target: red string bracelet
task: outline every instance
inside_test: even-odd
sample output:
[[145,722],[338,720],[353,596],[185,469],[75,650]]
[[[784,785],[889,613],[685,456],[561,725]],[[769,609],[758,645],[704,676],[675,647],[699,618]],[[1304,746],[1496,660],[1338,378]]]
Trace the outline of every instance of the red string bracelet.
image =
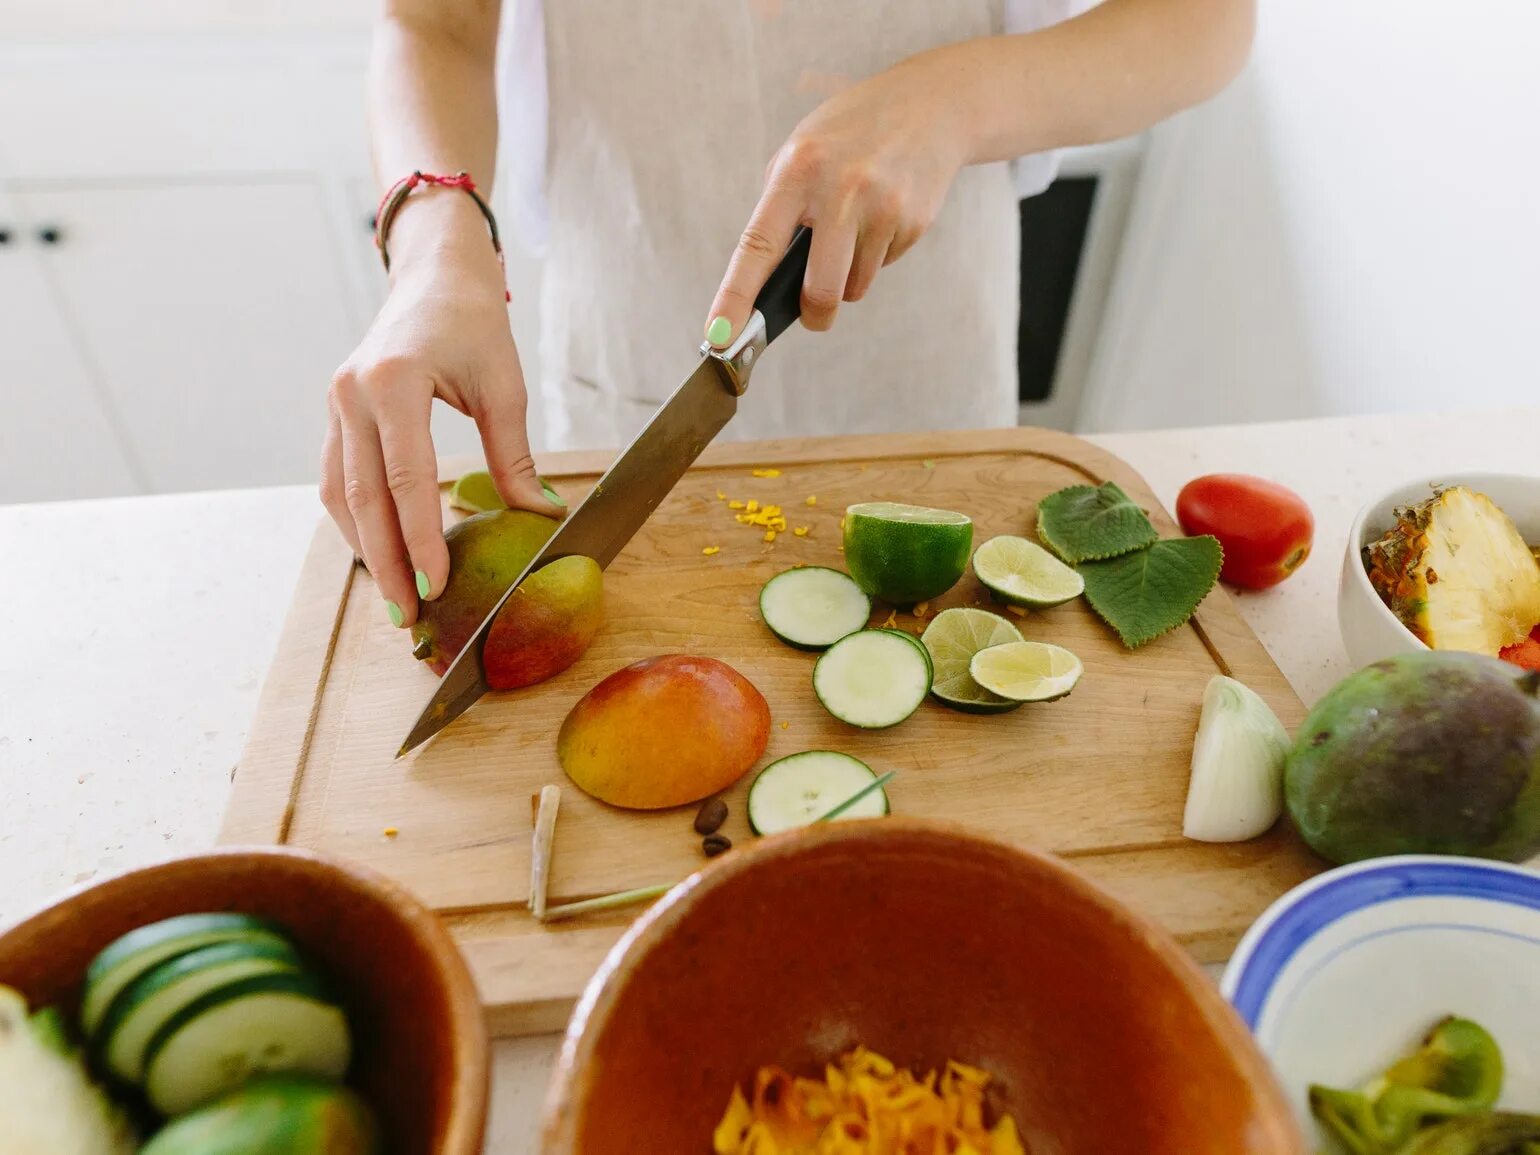
[[488,204],[478,191],[471,176],[464,171],[451,175],[439,175],[414,171],[392,185],[383,196],[375,216],[375,243],[380,252],[385,269],[389,272],[390,264],[387,241],[390,228],[403,203],[413,190],[423,185],[461,189],[471,197],[487,223],[492,244],[504,276],[505,286],[505,301],[511,301],[511,293],[506,287],[506,269],[503,250],[495,218]]

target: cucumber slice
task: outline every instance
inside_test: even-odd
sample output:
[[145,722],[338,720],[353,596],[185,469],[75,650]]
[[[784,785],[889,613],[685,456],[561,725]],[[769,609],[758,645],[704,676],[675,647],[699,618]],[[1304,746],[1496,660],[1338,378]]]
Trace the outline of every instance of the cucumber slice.
[[892,727],[910,716],[924,699],[931,685],[931,664],[918,648],[896,631],[869,628],[840,639],[820,656],[814,668],[813,685],[816,696],[831,714],[848,724],[869,729]]
[[124,987],[108,1006],[101,1019],[97,1035],[98,1048],[107,1068],[126,1082],[138,1083],[142,1078],[145,1047],[161,1026],[182,1008],[208,992],[252,975],[299,970],[302,964],[294,950],[286,941],[250,939],[226,942],[193,950],[159,963]]
[[849,575],[825,567],[803,567],[785,571],[771,578],[762,589],[759,602],[761,614],[767,626],[781,640],[798,649],[821,650],[865,626],[871,614],[871,600]]
[[328,1001],[318,980],[302,972],[281,972],[251,976],[204,994],[179,1010],[159,1028],[145,1049],[145,1088],[152,1106],[165,1116],[179,1115],[262,1073],[301,1073],[339,1081],[346,1072],[351,1056],[351,1040],[345,1016],[339,1007]]
[[[755,778],[748,793],[747,808],[751,829],[757,834],[767,835],[811,824],[871,783],[877,776],[867,765],[854,757],[835,751],[814,750],[787,756],[765,767]],[[886,791],[878,789],[830,821],[883,816],[890,812]]]
[[889,627],[882,627],[882,632],[893,633],[911,643],[925,659],[931,678],[932,684],[934,681],[934,663],[929,651],[918,637],[903,630]]
[[271,922],[243,914],[227,913],[198,913],[174,917],[137,928],[120,937],[101,951],[87,968],[81,1005],[81,1023],[85,1035],[93,1036],[106,1008],[122,988],[155,965],[178,954],[216,943],[253,937],[284,941],[283,928]]

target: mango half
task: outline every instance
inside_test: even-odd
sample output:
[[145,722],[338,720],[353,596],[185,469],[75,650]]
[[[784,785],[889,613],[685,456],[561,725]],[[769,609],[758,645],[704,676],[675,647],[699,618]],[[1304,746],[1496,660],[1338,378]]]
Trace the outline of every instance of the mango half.
[[603,802],[628,809],[662,809],[697,801],[725,789],[755,765],[767,746],[771,717],[766,700],[750,682],[730,666],[715,659],[688,655],[667,655],[642,661],[614,672],[590,690],[572,709],[558,733],[557,748],[560,765],[576,786]]

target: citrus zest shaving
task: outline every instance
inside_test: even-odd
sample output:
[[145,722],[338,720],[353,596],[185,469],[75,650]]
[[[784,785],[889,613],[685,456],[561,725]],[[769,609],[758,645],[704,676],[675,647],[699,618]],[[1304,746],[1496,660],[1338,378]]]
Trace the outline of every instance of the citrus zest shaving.
[[890,611],[888,618],[883,622],[884,628],[893,628],[897,627],[898,623],[896,611]]
[[924,618],[929,612],[929,601],[923,601],[913,606],[913,613],[916,618]]
[[752,514],[760,509],[760,505],[758,501],[751,498],[743,507],[747,512]]
[[1005,1113],[991,1125],[986,1124],[985,1093],[991,1077],[981,1070],[952,1061],[920,1078],[860,1046],[825,1068],[822,1079],[795,1078],[777,1067],[763,1067],[757,1073],[750,1096],[734,1085],[728,1106],[712,1137],[716,1155],[1026,1155],[1013,1117]]
[[815,506],[817,503],[817,495],[810,495],[805,500],[805,504],[809,506]]
[[752,469],[752,476],[758,478],[773,478],[781,475],[781,470],[772,468]]
[[802,537],[807,535],[809,531],[809,527],[805,526],[798,526],[793,529],[794,536]]
[[767,543],[773,542],[777,536],[777,532],[774,528],[766,530],[763,540]]
[[384,828],[383,833],[384,837],[389,838],[393,838],[397,836],[399,832],[398,827],[391,826]]
[[1018,617],[1026,617],[1026,610],[1022,607],[1015,605],[1007,605],[1006,608],[1008,612]]
[[745,503],[737,500],[733,500],[728,503],[729,509],[740,510],[745,509]]
[[717,500],[727,500],[727,496],[722,490],[718,489],[716,492],[716,496]]
[[713,556],[720,552],[720,546],[709,546],[702,549],[702,554],[705,556]]

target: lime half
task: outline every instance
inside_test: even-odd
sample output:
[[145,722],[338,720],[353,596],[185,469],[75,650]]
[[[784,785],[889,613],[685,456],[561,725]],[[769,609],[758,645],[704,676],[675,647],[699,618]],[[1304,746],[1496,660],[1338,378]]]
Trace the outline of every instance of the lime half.
[[866,593],[897,606],[906,606],[938,596],[953,586],[965,570],[972,543],[972,520],[963,514],[945,510],[887,502],[872,502],[848,506],[844,521],[845,562],[851,575]]
[[975,682],[986,691],[1015,702],[1048,702],[1067,696],[1083,675],[1083,665],[1076,655],[1063,647],[1035,641],[1014,641],[980,650],[971,659],[969,671]]
[[973,608],[953,608],[942,611],[929,623],[921,638],[933,661],[932,693],[942,704],[969,713],[999,713],[1014,709],[1021,703],[981,687],[968,668],[975,655],[989,648],[1022,641],[1021,634],[1012,624],[996,614]]
[[[453,508],[472,513],[500,510],[507,508],[489,472],[484,470],[477,470],[463,475],[454,482],[449,492],[449,504]],[[544,478],[538,478],[544,494],[559,505],[564,503]]]
[[1008,604],[1040,609],[1061,605],[1084,593],[1084,581],[1081,575],[1035,542],[1015,536],[997,536],[984,543],[974,554],[973,568],[981,583],[999,600]]

